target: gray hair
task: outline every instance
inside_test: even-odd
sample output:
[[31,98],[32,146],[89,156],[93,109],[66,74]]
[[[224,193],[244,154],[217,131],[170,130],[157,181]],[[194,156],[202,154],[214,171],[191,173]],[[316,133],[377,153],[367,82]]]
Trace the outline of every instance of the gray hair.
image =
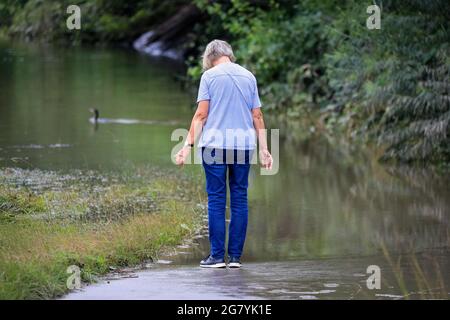
[[223,56],[229,57],[232,62],[236,61],[231,45],[225,41],[216,39],[212,41],[207,45],[203,55],[202,59],[203,70],[205,71],[213,67],[213,62],[219,58]]

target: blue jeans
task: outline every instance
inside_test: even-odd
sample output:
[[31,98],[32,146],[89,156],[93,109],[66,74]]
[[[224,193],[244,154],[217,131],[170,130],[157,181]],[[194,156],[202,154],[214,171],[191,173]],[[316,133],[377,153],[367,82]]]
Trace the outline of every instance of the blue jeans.
[[228,255],[232,257],[240,258],[242,253],[245,240],[248,220],[248,205],[247,198],[248,180],[252,150],[227,150],[203,148],[202,153],[203,165],[206,177],[206,189],[208,196],[208,207],[209,237],[211,248],[211,255],[217,259],[223,259],[225,255],[225,247],[226,227],[225,218],[227,185],[227,171],[229,180],[231,217],[229,226]]

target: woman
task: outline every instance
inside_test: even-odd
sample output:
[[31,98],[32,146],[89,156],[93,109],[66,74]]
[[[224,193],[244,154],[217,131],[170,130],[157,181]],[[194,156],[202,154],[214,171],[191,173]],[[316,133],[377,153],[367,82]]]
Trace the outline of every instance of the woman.
[[192,121],[186,143],[176,156],[176,162],[179,166],[184,164],[197,138],[201,135],[199,145],[202,149],[202,161],[206,177],[206,188],[208,196],[208,207],[209,237],[211,248],[210,255],[200,262],[200,267],[213,268],[225,268],[225,245],[226,231],[225,216],[226,206],[227,172],[229,181],[231,217],[229,227],[228,256],[228,267],[233,268],[239,268],[241,264],[240,260],[245,240],[248,217],[248,203],[247,199],[248,179],[252,152],[256,147],[255,131],[258,138],[260,151],[259,155],[262,166],[270,170],[272,166],[272,158],[267,147],[264,122],[258,92],[256,80],[252,73],[234,62],[235,58],[231,47],[226,41],[214,40],[208,44],[203,55],[203,66],[204,72],[201,78],[197,101],[198,106]]

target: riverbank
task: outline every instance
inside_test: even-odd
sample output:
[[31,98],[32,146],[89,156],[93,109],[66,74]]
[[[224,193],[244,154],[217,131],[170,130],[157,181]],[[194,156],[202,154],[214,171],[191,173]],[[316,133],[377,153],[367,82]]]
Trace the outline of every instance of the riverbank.
[[92,171],[77,171],[66,174],[46,171],[14,169],[0,169],[0,299],[47,299],[61,296],[69,291],[66,283],[70,274],[65,272],[71,264],[80,267],[82,281],[88,283],[95,281],[96,277],[125,266],[135,266],[144,262],[156,261],[161,253],[197,233],[201,225],[201,207],[197,205],[201,200],[199,189],[186,175],[167,170],[163,172],[143,166],[124,174],[102,174]]

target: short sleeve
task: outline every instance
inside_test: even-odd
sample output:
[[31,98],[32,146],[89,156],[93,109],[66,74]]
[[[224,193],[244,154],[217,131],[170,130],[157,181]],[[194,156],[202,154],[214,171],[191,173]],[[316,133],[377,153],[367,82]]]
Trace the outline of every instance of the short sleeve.
[[259,96],[257,82],[255,78],[254,82],[254,86],[255,86],[253,95],[252,104],[252,109],[261,107],[261,102]]
[[207,74],[205,73],[204,72],[201,78],[198,93],[197,99],[197,103],[203,100],[210,100],[209,87]]

